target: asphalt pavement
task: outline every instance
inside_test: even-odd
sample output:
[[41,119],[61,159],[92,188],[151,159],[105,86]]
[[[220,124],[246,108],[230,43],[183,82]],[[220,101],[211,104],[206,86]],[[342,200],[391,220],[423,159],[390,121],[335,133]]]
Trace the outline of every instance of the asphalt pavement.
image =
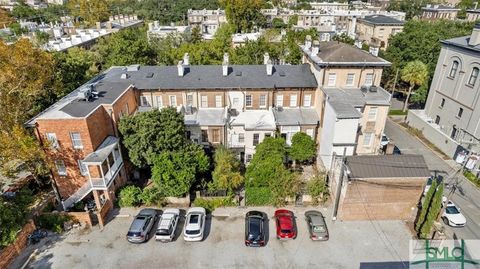
[[461,228],[447,228],[447,236],[460,239],[480,239],[480,190],[477,188],[459,173],[455,173],[458,168],[453,160],[445,160],[434,152],[418,139],[410,134],[402,127],[390,119],[386,121],[385,133],[397,147],[401,150],[402,154],[418,154],[423,155],[427,164],[433,175],[438,174],[444,176],[448,185],[445,190],[446,196],[450,193],[452,185],[456,182],[458,187],[451,197],[451,199],[461,210],[467,221],[466,226]]

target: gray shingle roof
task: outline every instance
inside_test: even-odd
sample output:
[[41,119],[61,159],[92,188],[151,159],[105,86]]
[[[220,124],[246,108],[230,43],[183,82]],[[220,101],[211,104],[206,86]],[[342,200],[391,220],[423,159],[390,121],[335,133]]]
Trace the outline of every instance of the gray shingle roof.
[[[445,45],[449,45],[458,47],[466,49],[471,51],[480,52],[480,44],[473,46],[469,45],[468,43],[470,39],[470,35],[466,36],[464,36],[450,39],[441,41],[440,42]],[[474,26],[477,27],[477,26],[478,25]]]
[[366,16],[362,19],[359,20],[364,21],[371,24],[380,25],[403,25],[405,22],[394,18],[389,16],[381,15],[375,14],[377,15],[372,15]]
[[328,102],[330,103],[337,114],[337,118],[341,119],[356,118],[360,118],[362,114],[355,108],[362,108],[366,105],[390,106],[390,94],[382,88],[377,86],[377,92],[367,91],[363,91],[358,88],[347,89],[339,88],[322,88],[323,92],[328,96]]
[[346,164],[349,169],[349,178],[356,179],[393,178],[427,178],[430,176],[430,172],[426,163],[422,155],[377,155],[375,156],[350,156],[346,158]]
[[[66,118],[85,117],[102,104],[111,104],[119,97],[132,85],[141,90],[176,89],[210,89],[273,88],[286,88],[290,87],[301,88],[317,88],[317,82],[308,65],[302,65],[273,65],[273,75],[267,75],[265,65],[230,65],[228,76],[222,76],[222,65],[205,65],[187,66],[183,77],[178,76],[177,66],[136,66],[139,68],[127,67],[113,67],[99,75],[60,100],[26,124],[29,125],[35,124],[36,119],[45,118]],[[90,102],[80,101],[78,95],[81,89],[91,84],[95,85],[94,88],[99,94],[98,98]],[[125,74],[127,78],[120,78]]]

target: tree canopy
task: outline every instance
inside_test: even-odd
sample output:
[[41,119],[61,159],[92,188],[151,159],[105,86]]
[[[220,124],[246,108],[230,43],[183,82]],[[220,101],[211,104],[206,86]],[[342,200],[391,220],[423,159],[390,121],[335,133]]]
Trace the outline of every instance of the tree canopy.
[[95,25],[96,22],[100,22],[108,20],[110,14],[108,6],[108,0],[97,0],[93,1],[87,0],[69,0],[67,3],[67,7],[69,10],[71,15],[81,18],[85,24],[90,26]]
[[292,138],[292,144],[289,150],[289,156],[294,160],[302,162],[313,158],[316,154],[316,144],[314,140],[307,134],[302,132],[297,132]]
[[166,151],[175,151],[181,149],[185,142],[185,130],[184,126],[183,115],[177,112],[175,108],[168,107],[161,110],[153,110],[148,112],[140,113],[122,118],[119,124],[119,130],[122,136],[123,145],[127,148],[130,161],[138,167],[144,167],[148,165],[152,165],[156,156]]
[[212,174],[213,181],[211,183],[209,187],[214,190],[227,190],[230,194],[243,183],[244,179],[241,173],[241,165],[239,160],[238,160],[233,152],[223,146],[219,146],[215,151],[214,160],[214,164],[215,168]]
[[209,165],[209,160],[201,146],[196,144],[189,143],[179,150],[173,151],[165,151],[154,157],[153,162],[152,179],[163,195],[168,196],[178,197],[188,193],[199,174],[208,171]]
[[219,0],[219,2],[225,9],[227,20],[234,26],[235,32],[239,33],[242,32],[251,32],[256,27],[263,27],[266,23],[266,18],[261,14],[260,9],[264,6],[263,0]]
[[402,80],[406,82],[410,85],[407,94],[403,110],[405,112],[408,106],[409,98],[411,94],[414,87],[423,85],[427,82],[428,76],[428,70],[426,65],[422,62],[417,60],[410,62],[403,68],[401,72],[401,76]]

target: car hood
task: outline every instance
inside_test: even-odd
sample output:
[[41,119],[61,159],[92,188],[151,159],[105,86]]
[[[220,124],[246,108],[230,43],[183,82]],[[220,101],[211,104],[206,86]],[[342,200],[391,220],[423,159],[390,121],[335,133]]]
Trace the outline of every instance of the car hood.
[[458,213],[460,214],[447,214],[448,219],[452,222],[456,224],[462,224],[466,223],[466,218],[462,215],[464,214]]

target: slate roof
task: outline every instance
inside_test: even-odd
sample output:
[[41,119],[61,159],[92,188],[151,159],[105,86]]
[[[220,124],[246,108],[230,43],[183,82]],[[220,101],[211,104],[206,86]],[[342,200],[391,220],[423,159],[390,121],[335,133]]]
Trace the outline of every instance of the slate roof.
[[346,44],[341,42],[333,41],[329,41],[327,42],[320,42],[320,46],[319,53],[315,55],[311,54],[311,50],[306,49],[304,45],[300,46],[305,54],[319,66],[334,66],[338,65],[351,66],[390,66],[391,63],[379,57],[373,55],[354,46]]
[[275,109],[273,110],[277,124],[286,126],[291,125],[316,125],[320,120],[319,116],[314,108],[284,108],[280,109]]
[[[222,65],[201,65],[187,66],[183,77],[178,76],[177,66],[142,66],[136,65],[125,67],[113,67],[94,78],[74,91],[25,124],[32,126],[37,119],[68,118],[86,117],[98,107],[103,104],[111,104],[131,86],[141,90],[178,89],[212,89],[273,88],[293,87],[298,88],[317,88],[317,82],[308,65],[302,65],[274,65],[272,76],[267,75],[265,65],[231,65],[227,76],[222,76]],[[93,87],[99,94],[98,98],[88,102],[79,99],[78,94],[89,85],[94,85]],[[121,76],[126,74],[126,79]]]
[[[468,43],[470,39],[470,35],[466,36],[464,36],[445,40],[439,41],[444,45],[449,45],[465,49],[476,52],[480,52],[480,44],[473,46],[469,45]],[[480,29],[480,24],[476,24],[473,28]]]
[[362,108],[366,105],[390,106],[390,102],[391,98],[390,94],[380,87],[376,86],[377,91],[373,92],[369,90],[364,90],[357,88],[350,89],[338,88],[322,88],[323,92],[327,95],[328,101],[335,111],[338,119],[360,118],[363,115],[356,108]]
[[378,25],[401,25],[405,24],[405,22],[394,18],[389,16],[382,15],[376,14],[377,15],[372,15],[366,16],[360,20],[371,24]]
[[430,172],[426,163],[422,155],[358,155],[356,156],[350,156],[346,157],[346,164],[349,170],[349,178],[356,179],[394,178],[402,179],[403,178],[427,178],[430,176]]

